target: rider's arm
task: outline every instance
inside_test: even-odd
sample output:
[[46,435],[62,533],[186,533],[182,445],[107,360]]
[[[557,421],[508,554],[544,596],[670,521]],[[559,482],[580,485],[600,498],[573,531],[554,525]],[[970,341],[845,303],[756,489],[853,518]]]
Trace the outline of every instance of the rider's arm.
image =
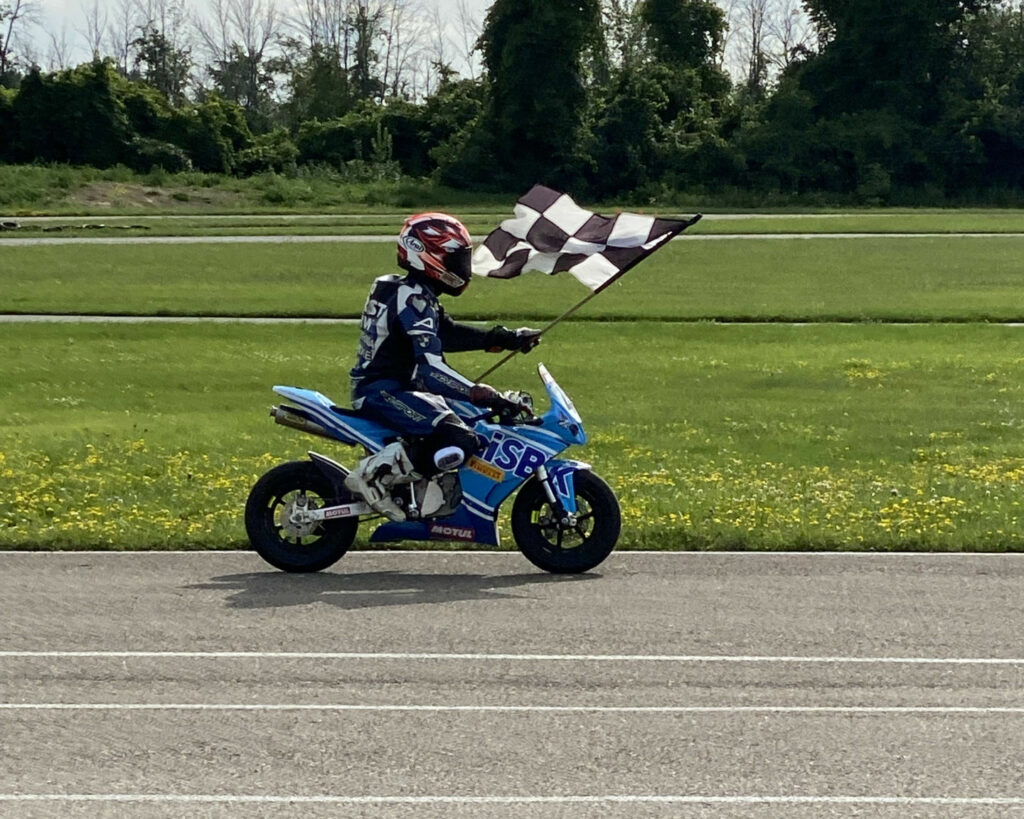
[[454,321],[443,309],[439,309],[439,322],[438,335],[441,341],[443,349],[448,352],[455,352],[483,350],[493,346],[493,335],[492,330],[461,323]]
[[441,340],[443,349],[448,352],[457,352],[479,350],[494,352],[505,350],[519,350],[525,353],[539,342],[539,332],[524,328],[515,331],[500,325],[485,329],[456,322],[440,308],[438,334]]
[[413,378],[426,391],[446,397],[464,400],[469,400],[474,383],[449,366],[444,358],[442,341],[439,333],[440,315],[434,304],[411,287],[403,287],[399,294],[398,305],[398,320],[411,342],[416,365]]

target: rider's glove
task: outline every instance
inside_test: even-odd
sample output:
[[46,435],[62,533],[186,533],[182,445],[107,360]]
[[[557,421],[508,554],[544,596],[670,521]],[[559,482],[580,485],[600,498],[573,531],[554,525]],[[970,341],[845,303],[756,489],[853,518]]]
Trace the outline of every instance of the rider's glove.
[[522,405],[506,398],[503,394],[486,384],[476,384],[471,388],[469,398],[471,403],[491,409],[500,414],[513,414],[522,410]]
[[524,327],[512,330],[503,326],[497,326],[490,331],[492,345],[487,348],[488,352],[515,351],[527,353],[539,344],[541,340],[541,330]]

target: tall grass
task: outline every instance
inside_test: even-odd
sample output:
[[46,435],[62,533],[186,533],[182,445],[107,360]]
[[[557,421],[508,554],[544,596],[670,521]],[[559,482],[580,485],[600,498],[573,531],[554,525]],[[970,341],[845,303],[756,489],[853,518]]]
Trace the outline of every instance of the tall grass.
[[[515,197],[454,191],[428,181],[407,178],[375,179],[346,169],[302,168],[289,175],[266,173],[247,178],[192,172],[172,174],[160,169],[144,175],[120,166],[108,169],[51,165],[0,165],[0,206],[6,215],[16,216],[37,213],[94,213],[183,212],[317,211],[340,207],[353,211],[387,210],[448,206],[456,202],[462,206],[503,205]],[[110,195],[99,202],[83,195],[84,188],[103,184]]]
[[[497,387],[527,387],[544,399],[532,368],[542,359],[574,398],[591,435],[590,445],[570,452],[590,462],[617,490],[624,509],[623,548],[803,548],[997,550],[1024,548],[1019,486],[1024,478],[1024,390],[1019,375],[1024,353],[1022,329],[991,326],[747,326],[637,324],[578,324],[493,375]],[[233,547],[245,544],[240,514],[251,482],[274,462],[303,457],[311,446],[350,463],[358,453],[275,426],[266,414],[275,382],[318,388],[343,403],[357,335],[354,327],[205,325],[0,326],[5,362],[0,391],[0,545],[23,548]],[[495,359],[484,354],[465,354],[451,358],[466,374],[475,375]]]
[[[246,178],[196,172],[170,173],[159,169],[141,174],[122,166],[105,169],[59,165],[0,165],[0,207],[6,215],[26,215],[34,213],[81,214],[137,213],[142,209],[158,212],[314,211],[342,207],[350,211],[505,208],[523,191],[475,192],[450,189],[427,180],[402,176],[394,170],[357,162],[342,166],[300,166],[284,174],[266,173]],[[858,196],[833,193],[789,194],[722,189],[675,190],[660,187],[619,196],[610,205],[653,212],[710,210],[798,212],[836,208],[862,208],[864,203]],[[1007,190],[970,191],[952,199],[937,191],[906,194],[892,205],[908,208],[1023,208],[1024,200],[1019,191]],[[85,186],[98,184],[115,186],[114,196],[96,202],[78,195]],[[163,196],[139,198],[138,193],[160,188]]]

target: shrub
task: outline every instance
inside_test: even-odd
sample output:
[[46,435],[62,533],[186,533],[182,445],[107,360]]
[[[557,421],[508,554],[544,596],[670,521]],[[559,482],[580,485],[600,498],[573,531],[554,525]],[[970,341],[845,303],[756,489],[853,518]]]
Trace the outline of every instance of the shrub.
[[268,171],[280,173],[293,173],[300,152],[284,128],[280,128],[255,138],[254,143],[249,147],[242,150],[238,155],[234,172],[239,175],[251,175]]

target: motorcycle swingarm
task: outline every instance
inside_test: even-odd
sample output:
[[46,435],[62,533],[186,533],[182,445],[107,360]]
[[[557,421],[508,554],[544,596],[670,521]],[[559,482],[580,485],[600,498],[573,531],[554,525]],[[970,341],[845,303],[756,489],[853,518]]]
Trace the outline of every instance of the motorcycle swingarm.
[[303,523],[308,522],[329,520],[355,517],[368,514],[377,514],[368,503],[360,501],[354,501],[349,503],[315,509],[308,509],[302,512]]
[[[377,514],[370,505],[362,501],[353,500],[347,503],[315,509],[306,509],[300,514],[305,518],[305,522],[320,521],[354,517],[369,514]],[[314,451],[308,451],[311,460],[339,490],[343,488],[345,478],[348,474],[348,470],[343,466],[330,458]]]

